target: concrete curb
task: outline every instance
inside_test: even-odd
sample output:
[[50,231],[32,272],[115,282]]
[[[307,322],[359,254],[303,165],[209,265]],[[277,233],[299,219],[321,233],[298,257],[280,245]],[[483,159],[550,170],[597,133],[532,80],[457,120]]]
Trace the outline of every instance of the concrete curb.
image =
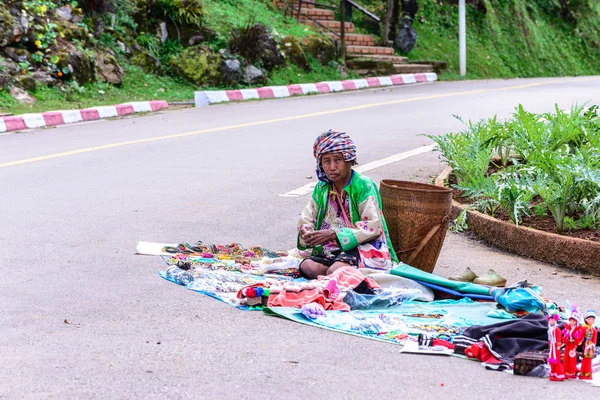
[[358,90],[368,88],[391,86],[403,85],[426,82],[433,82],[437,80],[437,74],[433,73],[422,73],[418,74],[406,74],[340,81],[334,81],[304,84],[296,84],[285,86],[264,87],[251,89],[213,91],[201,91],[195,92],[195,107],[201,107],[208,106],[212,104],[228,102],[289,97],[299,95],[305,95],[338,92]]
[[0,118],[0,133],[9,131],[13,131],[45,127],[109,118],[118,117],[136,113],[155,112],[169,107],[167,101],[161,100],[152,100],[154,101],[135,102],[127,103],[111,106],[103,106],[77,110],[69,110],[53,111],[31,114],[25,114]]

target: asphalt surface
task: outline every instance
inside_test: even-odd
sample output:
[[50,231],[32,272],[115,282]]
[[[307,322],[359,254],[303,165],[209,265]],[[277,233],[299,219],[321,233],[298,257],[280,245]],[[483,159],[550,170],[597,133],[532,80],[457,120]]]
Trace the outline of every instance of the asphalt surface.
[[[309,197],[285,198],[277,196],[309,183],[314,176],[313,139],[328,127],[347,131],[356,141],[360,163],[366,163],[432,143],[424,134],[440,134],[462,128],[453,115],[475,120],[495,114],[505,118],[519,102],[535,112],[551,111],[556,103],[567,108],[576,103],[600,103],[600,79],[584,78],[479,81],[427,84],[387,89],[171,111],[146,116],[0,135],[0,333],[0,398],[63,399],[181,398],[185,399],[360,398],[479,399],[501,397],[519,399],[582,396],[596,399],[600,390],[582,382],[557,383],[484,370],[478,363],[455,358],[438,358],[399,354],[396,346],[313,328],[254,312],[244,312],[162,280],[155,272],[164,265],[160,258],[134,255],[138,240],[173,242],[189,240],[259,244],[280,250],[294,247],[296,218]],[[544,287],[544,295],[561,303],[569,299],[584,308],[599,308],[600,280],[491,249],[465,234],[449,234],[435,272],[446,277],[469,266],[479,272],[494,268],[511,282],[525,278]],[[370,171],[368,175],[377,181],[384,178],[426,181],[442,169],[436,153],[426,153]]]

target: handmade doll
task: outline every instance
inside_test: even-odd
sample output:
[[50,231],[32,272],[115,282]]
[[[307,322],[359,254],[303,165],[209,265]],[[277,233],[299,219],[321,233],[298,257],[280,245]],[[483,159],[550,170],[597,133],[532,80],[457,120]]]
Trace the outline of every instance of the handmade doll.
[[563,366],[561,362],[562,333],[558,324],[559,316],[556,312],[546,316],[549,328],[548,327],[549,355],[548,362],[550,366],[550,381],[563,381],[565,377]]
[[585,380],[592,380],[592,359],[594,359],[597,342],[597,330],[594,325],[595,325],[596,312],[589,310],[591,311],[586,312],[584,316],[585,323],[582,327],[583,337],[583,358],[579,378]]
[[577,348],[581,343],[583,339],[583,333],[580,323],[582,315],[574,309],[570,314],[569,319],[562,332],[562,339],[565,346],[563,366],[566,379],[577,379]]

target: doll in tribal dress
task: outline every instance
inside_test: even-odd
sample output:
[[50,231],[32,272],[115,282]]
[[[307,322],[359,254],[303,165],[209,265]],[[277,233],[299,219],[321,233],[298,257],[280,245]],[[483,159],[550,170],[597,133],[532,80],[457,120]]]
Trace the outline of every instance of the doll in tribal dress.
[[583,358],[579,378],[583,380],[592,380],[592,359],[594,359],[597,342],[597,330],[594,325],[595,323],[596,312],[589,310],[584,316],[585,323],[582,327],[583,337]]
[[550,368],[550,381],[564,381],[565,377],[563,366],[561,360],[562,333],[560,328],[558,325],[559,315],[556,313],[546,316],[549,325],[548,332],[549,349],[550,349],[548,361]]
[[577,348],[581,343],[583,339],[583,333],[580,323],[582,316],[580,312],[574,311],[570,314],[569,319],[562,332],[563,342],[565,345],[563,366],[566,379],[577,379]]

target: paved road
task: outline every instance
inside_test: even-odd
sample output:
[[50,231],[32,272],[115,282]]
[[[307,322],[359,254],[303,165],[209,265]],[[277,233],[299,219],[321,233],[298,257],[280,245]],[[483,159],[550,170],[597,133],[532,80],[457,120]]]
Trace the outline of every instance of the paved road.
[[[242,312],[162,280],[155,273],[162,264],[161,259],[133,255],[137,240],[165,241],[196,240],[257,244],[284,249],[294,246],[295,224],[306,197],[286,198],[277,196],[307,184],[313,173],[312,143],[317,134],[330,127],[345,130],[356,140],[361,165],[431,143],[423,134],[438,134],[461,128],[453,113],[472,120],[496,114],[504,118],[520,102],[533,111],[551,110],[555,102],[565,108],[576,102],[600,102],[600,80],[593,78],[456,82],[165,112],[153,115],[0,136],[0,265],[4,274],[0,282],[0,398],[174,398],[400,398],[488,398],[501,396],[519,399],[579,395],[598,396],[599,390],[581,382],[555,383],[488,371],[476,363],[454,358],[431,358],[397,354],[398,347],[308,327],[253,312]],[[600,281],[555,267],[507,255],[487,247],[465,235],[450,234],[435,272],[446,276],[469,266],[481,271],[493,267],[512,281],[525,278],[544,286],[546,295],[560,302],[570,299],[585,307],[600,308],[597,294]],[[435,154],[427,153],[369,171],[373,179],[400,178],[426,181],[442,168]]]

